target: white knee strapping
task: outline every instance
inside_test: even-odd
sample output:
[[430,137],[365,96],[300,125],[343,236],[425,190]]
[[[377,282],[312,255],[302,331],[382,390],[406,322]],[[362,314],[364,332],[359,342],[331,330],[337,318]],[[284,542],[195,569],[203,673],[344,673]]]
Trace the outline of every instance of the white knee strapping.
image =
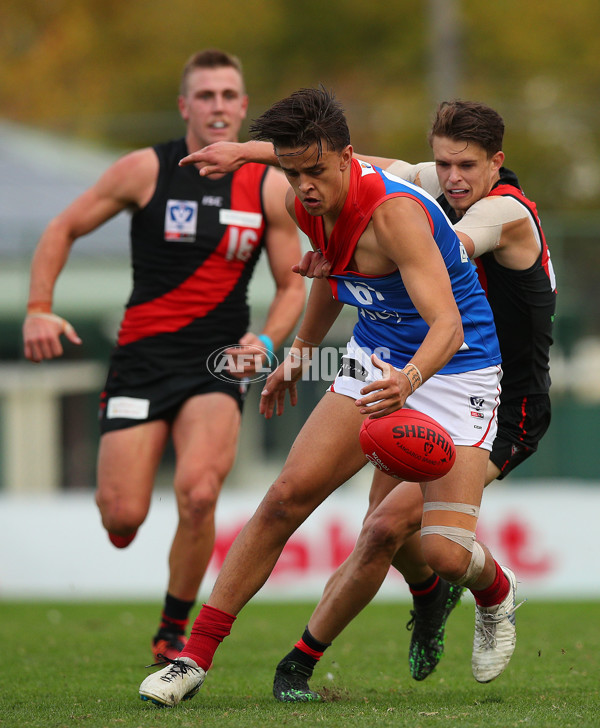
[[428,526],[421,529],[421,533],[422,537],[428,535],[435,534],[446,538],[458,544],[471,553],[471,559],[467,569],[461,578],[452,581],[456,585],[469,587],[476,583],[485,565],[485,553],[482,547],[475,539],[475,533],[464,529],[445,526]]
[[479,543],[475,541],[473,547],[472,557],[468,567],[464,575],[458,580],[454,582],[456,585],[470,587],[474,585],[477,581],[482,572],[485,565],[485,552]]
[[431,501],[424,504],[423,511],[439,510],[443,510],[463,513],[478,518],[480,509],[476,506],[470,504],[443,502],[435,502]]
[[[442,525],[424,526],[421,530],[421,536],[432,535],[439,535],[458,544],[471,553],[471,559],[466,571],[461,578],[453,582],[457,585],[469,587],[477,581],[485,566],[485,551],[475,539],[475,533],[467,529]],[[463,513],[477,518],[479,514],[479,507],[470,504],[439,502],[429,502],[424,505],[424,511],[441,510]]]
[[421,529],[421,536],[424,536],[434,534],[442,536],[458,544],[470,552],[473,552],[473,545],[475,542],[475,533],[466,529],[441,525],[437,526],[426,526]]

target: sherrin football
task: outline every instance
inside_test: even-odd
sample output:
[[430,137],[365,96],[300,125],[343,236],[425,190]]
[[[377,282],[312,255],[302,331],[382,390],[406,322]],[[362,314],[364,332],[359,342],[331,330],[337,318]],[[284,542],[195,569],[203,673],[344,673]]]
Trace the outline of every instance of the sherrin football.
[[424,413],[408,408],[403,408],[381,418],[367,418],[363,421],[359,435],[361,447],[367,458],[381,471],[399,479],[411,482],[426,482],[438,479],[449,472],[455,460],[455,446],[450,436],[438,422]]

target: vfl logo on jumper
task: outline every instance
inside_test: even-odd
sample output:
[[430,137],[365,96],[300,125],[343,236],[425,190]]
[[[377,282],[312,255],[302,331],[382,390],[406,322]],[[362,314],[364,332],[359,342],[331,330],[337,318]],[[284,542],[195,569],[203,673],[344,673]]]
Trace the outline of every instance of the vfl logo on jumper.
[[365,283],[355,283],[345,280],[344,284],[354,300],[359,304],[359,311],[362,316],[372,321],[388,321],[392,319],[398,324],[401,320],[401,316],[395,311],[380,310],[367,308],[363,308],[363,306],[373,306],[385,301],[385,298],[381,292]]
[[375,173],[375,169],[369,164],[368,163],[361,160],[358,160],[361,167],[361,176],[365,177],[364,176],[369,174],[373,174]]
[[180,242],[195,242],[196,238],[196,234],[198,211],[198,205],[197,201],[168,200],[166,208],[164,240],[176,240]]
[[[432,429],[422,425],[396,425],[392,430],[394,440],[397,440],[396,446],[420,460],[424,462],[432,463],[437,462],[429,457],[433,451],[435,446],[439,447],[445,454],[445,457],[439,459],[441,463],[454,458],[454,453],[453,444],[449,442],[442,434]],[[422,454],[418,453],[411,449],[414,444],[410,445],[405,442],[404,438],[409,438],[414,441],[415,438],[421,441],[423,448]]]
[[[268,352],[266,348],[257,345],[253,347],[262,353],[242,354],[231,353],[237,346],[233,345],[221,347],[210,354],[207,360],[207,369],[214,377],[222,381],[238,384],[243,381],[249,383],[264,380],[279,363],[275,355],[271,353],[272,359],[272,365],[268,365]],[[254,372],[247,374],[242,374],[247,366],[254,366]]]
[[471,416],[477,418],[484,418],[484,413],[481,411],[484,409],[485,399],[482,397],[473,396],[469,396],[470,412]]

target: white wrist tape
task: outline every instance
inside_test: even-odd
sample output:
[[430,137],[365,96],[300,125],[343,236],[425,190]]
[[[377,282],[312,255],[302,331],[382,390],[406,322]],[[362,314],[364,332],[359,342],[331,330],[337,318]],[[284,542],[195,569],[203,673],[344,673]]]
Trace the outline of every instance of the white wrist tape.
[[67,334],[68,333],[74,332],[73,326],[67,321],[63,318],[53,313],[36,312],[27,314],[27,318],[39,318],[44,319],[58,323],[61,325],[61,333]]

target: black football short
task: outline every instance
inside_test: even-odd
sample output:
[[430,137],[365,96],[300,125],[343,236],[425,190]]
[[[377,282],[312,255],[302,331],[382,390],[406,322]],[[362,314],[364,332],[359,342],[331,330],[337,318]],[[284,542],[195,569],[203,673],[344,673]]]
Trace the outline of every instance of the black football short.
[[222,381],[206,371],[195,374],[172,372],[147,376],[147,372],[121,371],[114,364],[110,367],[104,390],[100,397],[99,420],[101,434],[134,426],[154,420],[164,420],[170,423],[174,420],[181,406],[193,396],[217,392],[225,393],[235,399],[241,412],[249,384],[245,381],[235,382]]
[[537,450],[539,442],[547,430],[551,420],[551,406],[549,396],[544,394],[506,401],[501,401],[498,412],[498,430],[489,459],[501,470],[498,480],[502,479]]

